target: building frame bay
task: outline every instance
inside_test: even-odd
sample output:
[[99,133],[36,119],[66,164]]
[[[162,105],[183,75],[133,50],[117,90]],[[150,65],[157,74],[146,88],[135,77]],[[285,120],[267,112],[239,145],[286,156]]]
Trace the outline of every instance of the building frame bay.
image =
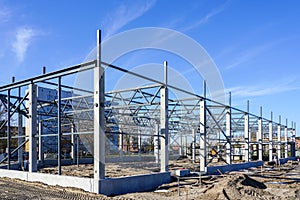
[[[229,165],[236,162],[249,162],[258,160],[271,161],[282,158],[295,157],[295,145],[296,123],[281,119],[275,120],[272,112],[269,118],[263,118],[261,107],[259,115],[249,113],[249,101],[245,111],[231,106],[231,93],[227,104],[221,103],[208,98],[206,94],[206,84],[203,80],[203,94],[192,93],[168,84],[168,63],[164,61],[164,81],[159,81],[105,62],[101,60],[101,32],[98,30],[97,59],[50,73],[45,72],[38,76],[6,85],[0,87],[1,118],[0,123],[1,136],[0,141],[1,148],[0,167],[10,170],[23,170],[26,166],[29,173],[36,173],[51,154],[57,168],[57,174],[61,176],[66,154],[70,159],[72,164],[79,164],[79,159],[83,152],[89,155],[94,168],[93,172],[94,192],[99,193],[99,181],[106,178],[106,163],[109,156],[117,153],[120,158],[128,152],[133,152],[139,155],[145,152],[151,156],[159,167],[159,172],[169,172],[169,162],[180,157],[189,157],[191,162],[198,166],[197,170],[205,175],[209,166],[218,164],[223,165]],[[135,87],[107,91],[105,83],[112,72],[120,73],[146,80],[149,84]],[[77,76],[86,81],[87,75],[92,81],[91,87],[84,84],[74,84]],[[146,141],[152,141],[147,143],[149,147],[145,147]],[[173,95],[179,93],[185,95]]]

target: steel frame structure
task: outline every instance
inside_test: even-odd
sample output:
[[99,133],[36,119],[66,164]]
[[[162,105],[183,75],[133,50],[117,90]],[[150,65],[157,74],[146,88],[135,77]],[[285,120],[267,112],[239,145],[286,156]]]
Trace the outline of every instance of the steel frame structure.
[[[283,125],[280,116],[278,122],[274,121],[272,113],[270,119],[264,118],[261,110],[260,115],[249,113],[249,101],[245,111],[231,106],[231,94],[227,105],[207,98],[205,80],[203,84],[203,94],[194,94],[168,84],[168,66],[166,61],[164,65],[164,82],[158,81],[105,62],[101,61],[101,32],[98,30],[97,59],[92,61],[53,72],[44,74],[25,80],[11,83],[0,87],[0,101],[7,111],[5,120],[1,121],[0,128],[7,127],[6,136],[0,138],[7,143],[8,154],[0,163],[6,163],[7,169],[11,169],[11,155],[18,150],[18,158],[17,163],[21,164],[23,160],[22,150],[27,143],[29,147],[29,173],[36,172],[38,168],[38,161],[43,162],[43,137],[57,137],[57,157],[58,174],[61,174],[61,151],[62,137],[69,136],[72,144],[72,158],[75,159],[76,139],[78,135],[83,140],[88,140],[93,154],[95,185],[99,184],[99,180],[105,179],[105,159],[106,153],[105,144],[107,127],[112,126],[110,119],[118,124],[119,150],[121,155],[124,136],[137,136],[139,141],[139,148],[144,137],[154,137],[154,154],[162,172],[168,172],[169,154],[187,155],[188,142],[192,149],[192,159],[194,163],[199,163],[199,171],[205,173],[209,165],[216,159],[230,165],[235,159],[237,149],[243,161],[262,160],[266,158],[270,161],[274,159],[275,151],[278,158],[295,157],[295,145],[296,125],[293,121],[290,127],[287,120]],[[110,91],[105,91],[105,67],[150,81],[149,85]],[[92,92],[83,88],[76,88],[62,83],[63,78],[89,70],[93,71],[94,87]],[[40,101],[37,94],[39,85],[53,87],[57,90],[57,98],[47,101]],[[65,89],[83,92],[79,95],[74,92],[72,97],[63,97],[61,92]],[[43,135],[42,126],[51,130],[51,126],[55,127],[53,134]],[[11,135],[12,123],[17,124],[18,134],[14,136]],[[187,97],[181,98],[171,95],[170,91],[184,93]],[[10,148],[12,139],[18,139],[18,144],[14,149]],[[23,131],[24,117],[27,119],[27,135]],[[175,147],[179,147],[179,151],[174,151]]]

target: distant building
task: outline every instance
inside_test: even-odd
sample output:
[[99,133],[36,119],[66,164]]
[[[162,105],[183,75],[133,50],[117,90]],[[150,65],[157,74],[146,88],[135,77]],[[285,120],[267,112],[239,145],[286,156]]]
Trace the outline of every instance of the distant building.
[[296,137],[295,140],[296,155],[298,157],[300,157],[300,137]]
[[296,151],[297,149],[300,150],[300,137],[296,137],[295,140],[296,145],[295,143]]

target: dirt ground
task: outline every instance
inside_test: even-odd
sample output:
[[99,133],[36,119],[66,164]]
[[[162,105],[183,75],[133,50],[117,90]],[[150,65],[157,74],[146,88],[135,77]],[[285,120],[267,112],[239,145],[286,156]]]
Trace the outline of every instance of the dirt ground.
[[139,193],[135,193],[117,196],[113,197],[109,197],[88,193],[78,189],[70,188],[65,188],[57,186],[50,186],[39,183],[30,183],[14,179],[0,178],[0,199],[82,199],[148,199],[152,200],[159,199],[170,199],[174,200],[181,199],[245,199],[249,200],[260,199],[300,199],[300,164],[290,162],[280,167],[268,166],[267,165],[261,168],[252,168],[247,170],[214,176],[203,176],[200,181],[198,177],[192,176],[180,179],[180,187],[178,192],[178,183],[176,178],[173,183],[166,184],[161,186],[154,191]]
[[[154,162],[117,162],[115,163],[106,163],[105,172],[105,176],[111,178],[115,177],[130,176],[135,175],[146,174],[154,172],[160,172],[160,166]],[[81,165],[76,165],[62,166],[62,175],[71,176],[85,177],[89,177],[89,178],[93,177],[93,164],[79,164]],[[188,169],[191,171],[199,171],[199,164],[193,164],[189,159],[185,158],[185,159],[170,160],[169,169],[171,172],[183,168]],[[41,173],[58,174],[57,167],[46,166],[38,170]],[[219,163],[220,165],[225,163]]]

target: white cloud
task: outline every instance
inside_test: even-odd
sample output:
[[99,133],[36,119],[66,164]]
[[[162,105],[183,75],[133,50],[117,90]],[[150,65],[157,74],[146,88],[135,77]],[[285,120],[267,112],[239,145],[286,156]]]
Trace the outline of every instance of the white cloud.
[[106,29],[106,35],[105,33],[104,39],[105,39],[110,36],[117,32],[117,31],[130,22],[138,18],[148,11],[149,9],[153,7],[156,1],[150,1],[145,4],[141,6],[139,5],[128,5],[130,6],[124,5],[124,4],[118,7],[115,12],[110,12],[110,13],[105,19],[104,25]]
[[31,43],[33,38],[38,35],[38,32],[35,30],[31,28],[22,28],[18,29],[15,36],[15,40],[12,45],[12,49],[15,53],[19,62],[22,62],[24,59],[27,52],[28,48]]
[[254,97],[270,95],[283,93],[286,92],[297,90],[300,90],[300,86],[296,86],[295,83],[290,82],[292,81],[279,81],[281,82],[275,84],[273,83],[269,83],[271,84],[266,83],[261,85],[251,86],[239,86],[226,89],[226,93],[231,92],[232,96],[237,97],[245,98],[246,97]]

